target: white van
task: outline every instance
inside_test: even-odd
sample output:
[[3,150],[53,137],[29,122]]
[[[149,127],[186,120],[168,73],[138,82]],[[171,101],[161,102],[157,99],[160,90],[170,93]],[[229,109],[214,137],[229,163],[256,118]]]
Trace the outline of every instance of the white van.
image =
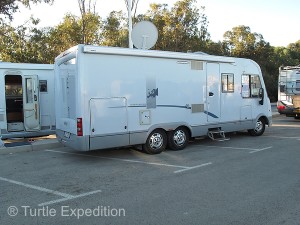
[[54,77],[54,65],[34,64],[0,62],[0,133],[2,139],[18,137],[30,137],[54,134],[55,130]]
[[189,138],[207,135],[213,139],[218,135],[220,139],[225,139],[225,132],[248,130],[251,135],[258,136],[264,133],[265,125],[271,125],[272,121],[271,107],[260,68],[254,61],[247,59],[233,58],[191,53],[183,53],[108,47],[78,45],[60,54],[55,60],[56,98],[56,115],[57,137],[65,145],[80,150],[91,150],[133,145],[142,145],[146,152],[152,154],[159,153],[167,147],[174,150],[182,149],[187,145]]

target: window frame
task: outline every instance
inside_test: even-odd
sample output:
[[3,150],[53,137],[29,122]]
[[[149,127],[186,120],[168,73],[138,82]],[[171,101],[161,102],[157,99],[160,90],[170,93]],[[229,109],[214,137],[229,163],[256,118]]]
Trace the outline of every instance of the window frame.
[[[242,74],[241,85],[241,92],[242,98],[259,98],[259,89],[262,88],[262,85],[260,76],[257,74]],[[254,95],[253,92],[253,85],[257,85],[260,87],[255,87],[256,90],[257,88],[257,94]],[[253,82],[254,78],[258,78],[259,83]],[[248,81],[247,83],[243,81]],[[247,94],[247,96],[244,95]]]
[[[234,93],[235,86],[234,81],[234,74],[232,73],[222,73],[221,76],[222,93]],[[231,84],[229,82],[229,77],[232,77],[232,88],[229,88]],[[224,79],[222,78],[225,78],[226,82],[226,84],[223,83]],[[224,89],[225,85],[227,89],[226,90]]]
[[[48,93],[48,84],[47,80],[39,80],[39,89],[40,93]],[[41,87],[43,86],[41,85],[45,85],[45,89]]]

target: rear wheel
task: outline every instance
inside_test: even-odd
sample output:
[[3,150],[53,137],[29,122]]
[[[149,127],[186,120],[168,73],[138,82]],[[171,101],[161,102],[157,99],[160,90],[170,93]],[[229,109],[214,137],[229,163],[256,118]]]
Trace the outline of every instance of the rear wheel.
[[145,144],[143,145],[143,149],[146,153],[151,154],[158,154],[165,150],[167,143],[167,136],[165,132],[163,130],[157,129],[150,133]]
[[263,134],[265,130],[265,120],[261,118],[259,118],[256,123],[255,128],[253,129],[248,130],[249,134],[252,136],[259,136]]
[[180,127],[175,130],[168,133],[168,147],[173,150],[180,150],[184,149],[187,145],[189,140],[189,134],[186,128],[182,127]]

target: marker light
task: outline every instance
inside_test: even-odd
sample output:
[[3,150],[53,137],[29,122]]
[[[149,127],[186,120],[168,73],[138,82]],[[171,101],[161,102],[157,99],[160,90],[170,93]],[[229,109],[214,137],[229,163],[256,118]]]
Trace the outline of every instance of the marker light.
[[77,118],[77,136],[83,136],[82,122],[82,118]]

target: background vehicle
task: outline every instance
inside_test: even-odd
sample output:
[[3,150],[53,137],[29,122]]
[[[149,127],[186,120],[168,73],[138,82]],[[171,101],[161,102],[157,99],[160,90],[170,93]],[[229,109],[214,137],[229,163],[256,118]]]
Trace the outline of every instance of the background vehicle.
[[277,107],[278,111],[280,114],[284,114],[287,116],[292,116],[296,118],[300,118],[300,65],[298,66],[289,66],[281,67],[279,68],[278,89],[278,98]]

